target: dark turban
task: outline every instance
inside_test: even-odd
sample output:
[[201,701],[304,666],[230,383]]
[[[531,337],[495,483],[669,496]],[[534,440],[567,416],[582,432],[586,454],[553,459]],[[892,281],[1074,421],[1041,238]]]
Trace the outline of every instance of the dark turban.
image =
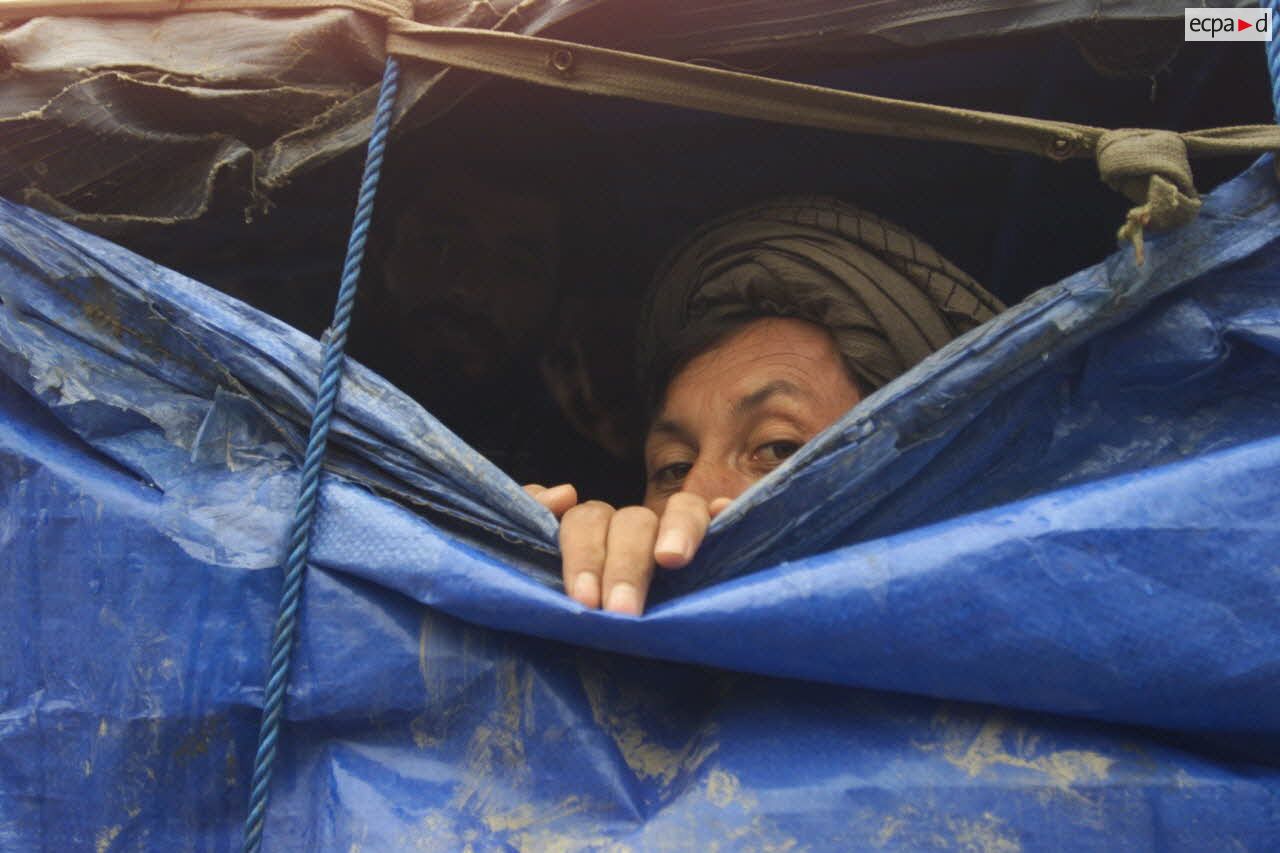
[[1005,308],[998,299],[914,235],[879,217],[825,196],[779,199],[729,214],[704,226],[666,260],[657,273],[642,314],[639,346],[640,370],[646,385],[669,379],[654,374],[663,357],[701,325],[722,322],[735,317],[783,316],[808,320],[829,329],[847,365],[866,393],[882,386],[960,334],[992,318]]

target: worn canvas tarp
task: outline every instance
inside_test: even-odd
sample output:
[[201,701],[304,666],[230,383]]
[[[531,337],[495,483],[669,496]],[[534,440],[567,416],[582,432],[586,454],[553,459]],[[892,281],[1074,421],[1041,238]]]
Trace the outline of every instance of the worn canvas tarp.
[[[51,2],[43,9],[30,3],[0,12],[0,194],[102,232],[199,220],[221,204],[260,217],[281,189],[366,142],[385,53],[386,21],[373,14],[299,3],[289,11],[186,11],[181,14],[84,16],[85,8]],[[413,20],[431,25],[550,35],[670,58],[769,66],[798,57],[831,56],[846,62],[863,54],[1079,25],[1102,33],[1111,22],[1140,20],[1139,54],[1179,36],[1183,5],[1166,2],[1046,0],[1009,5],[989,1],[855,3],[815,0],[783,7],[748,0],[613,2],[605,0],[490,1],[413,3]],[[409,63],[400,90],[398,127],[402,130],[432,123],[485,81],[484,76],[426,63]]]
[[[338,407],[331,473],[325,478],[265,842],[269,850],[331,850],[1274,849],[1280,826],[1280,203],[1270,156],[1212,194],[1195,223],[1151,242],[1140,269],[1128,249],[1026,300],[876,393],[719,519],[699,560],[660,589],[643,619],[585,611],[556,589],[553,519],[413,402],[371,373],[352,366]],[[0,204],[0,751],[0,849],[228,850],[239,844],[305,409],[319,364],[319,343],[236,301],[33,210]]]

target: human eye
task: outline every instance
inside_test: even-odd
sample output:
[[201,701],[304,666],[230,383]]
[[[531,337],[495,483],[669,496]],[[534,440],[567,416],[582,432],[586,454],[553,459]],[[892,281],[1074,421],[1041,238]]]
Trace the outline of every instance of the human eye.
[[687,475],[692,466],[686,462],[676,462],[657,468],[650,476],[650,481],[657,489],[672,489],[677,488]]
[[772,468],[780,464],[800,449],[803,443],[790,440],[779,440],[765,443],[758,446],[752,453],[753,460],[762,466]]

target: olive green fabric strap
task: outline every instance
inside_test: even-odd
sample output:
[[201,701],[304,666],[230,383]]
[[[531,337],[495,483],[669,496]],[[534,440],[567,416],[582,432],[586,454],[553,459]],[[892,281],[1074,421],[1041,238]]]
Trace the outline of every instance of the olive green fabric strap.
[[344,8],[383,18],[405,18],[413,15],[413,0],[308,0],[0,0],[0,21],[48,16],[128,16],[174,14],[189,12],[228,11],[256,11],[303,12],[329,8]]
[[1173,228],[1192,219],[1200,207],[1187,157],[1256,154],[1280,149],[1280,127],[1268,125],[1230,127],[1179,133],[1149,130],[1118,130],[893,99],[768,78],[643,55],[499,31],[424,25],[410,20],[412,0],[2,0],[0,20],[48,14],[157,14],[231,9],[297,11],[340,6],[387,19],[387,53],[583,93],[621,97],[772,122],[902,138],[968,143],[983,147],[1036,154],[1058,160],[1096,156],[1102,179],[1136,202],[1119,234],[1133,241],[1141,262],[1143,230]]
[[582,93],[621,97],[748,118],[841,131],[915,139],[962,142],[986,147],[1041,155],[1057,160],[1095,156],[1103,180],[1136,202],[1118,236],[1134,243],[1139,264],[1143,258],[1143,229],[1162,230],[1190,222],[1200,207],[1187,157],[1257,154],[1280,149],[1280,127],[1272,125],[1242,126],[1180,133],[1146,130],[1116,130],[871,96],[618,51],[504,32],[436,27],[395,19],[389,21],[388,51],[395,54]]
[[1194,185],[1185,142],[1179,135],[1169,131],[1125,129],[1106,132],[1096,144],[1096,156],[1103,179],[1109,186],[1123,193],[1135,203],[1117,234],[1119,239],[1132,241],[1137,262],[1142,265],[1145,252],[1143,234],[1145,229],[1166,230],[1188,223],[1198,214],[1201,202]]
[[388,52],[582,93],[621,97],[748,118],[835,130],[929,140],[956,141],[1065,158],[1088,152],[1100,131],[1088,127],[897,100],[769,78],[625,52],[497,31],[437,27],[401,20],[389,21]]

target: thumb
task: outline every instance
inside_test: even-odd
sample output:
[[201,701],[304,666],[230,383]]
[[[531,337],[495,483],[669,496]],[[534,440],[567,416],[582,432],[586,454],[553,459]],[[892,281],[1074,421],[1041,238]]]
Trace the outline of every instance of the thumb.
[[535,484],[525,485],[523,489],[539,503],[551,511],[556,518],[560,519],[566,511],[578,503],[577,489],[573,485],[565,483],[548,489]]

